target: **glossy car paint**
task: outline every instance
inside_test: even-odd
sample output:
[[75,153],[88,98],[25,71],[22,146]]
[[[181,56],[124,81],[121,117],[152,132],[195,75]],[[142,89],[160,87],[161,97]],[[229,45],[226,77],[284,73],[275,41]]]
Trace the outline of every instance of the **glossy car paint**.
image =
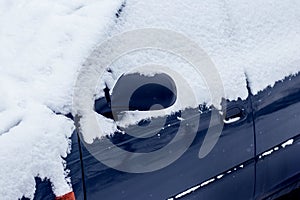
[[[192,145],[182,157],[171,165],[158,171],[144,174],[133,174],[117,171],[104,165],[94,158],[79,140],[76,133],[72,135],[72,151],[67,160],[68,167],[71,171],[70,174],[74,191],[77,199],[166,199],[182,192],[211,178],[217,179],[217,175],[226,175],[221,178],[181,198],[184,199],[274,199],[299,187],[300,174],[299,151],[299,135],[300,125],[299,121],[300,93],[300,74],[296,76],[291,76],[282,81],[277,82],[274,87],[269,87],[255,96],[251,95],[247,100],[242,101],[228,102],[227,106],[229,109],[237,107],[245,109],[245,116],[241,120],[231,124],[225,125],[221,138],[211,153],[203,159],[198,159],[198,152],[206,132],[209,120],[210,111],[202,107],[201,121],[197,135]],[[119,147],[131,151],[150,151],[160,148],[171,140],[178,127],[177,114],[169,117],[167,123],[173,123],[173,125],[160,132],[161,138],[153,137],[145,140],[141,140],[124,135],[116,134],[110,140]],[[37,190],[35,199],[49,199],[54,198],[50,188],[49,182],[37,180]],[[102,99],[98,103],[103,105],[95,109],[107,108],[105,112],[109,112],[106,100]],[[293,138],[293,144],[282,148],[281,144]],[[263,154],[279,146],[280,149],[264,156]],[[102,143],[98,140],[94,145],[95,151],[99,150],[98,146]],[[297,197],[289,195],[287,199],[297,199]],[[243,168],[239,168],[240,164],[244,164]],[[255,150],[255,142],[257,147]]]
[[[90,152],[83,148],[83,163],[85,178],[85,186],[87,199],[166,199],[175,195],[191,187],[223,173],[227,173],[229,169],[237,167],[246,162],[248,164],[221,180],[213,182],[207,189],[197,191],[199,197],[214,199],[220,199],[237,197],[240,199],[252,199],[254,191],[254,177],[255,170],[254,159],[254,129],[250,101],[248,99],[244,101],[240,100],[233,102],[228,102],[229,114],[232,109],[237,107],[244,112],[241,120],[236,123],[225,125],[221,136],[218,142],[212,151],[205,158],[199,159],[198,154],[207,130],[211,114],[210,110],[202,106],[201,109],[201,121],[195,121],[195,117],[185,121],[186,124],[200,123],[196,138],[191,146],[184,154],[181,158],[167,167],[154,172],[139,174],[134,174],[122,172],[112,169],[104,165],[93,157]],[[180,121],[176,117],[181,115],[178,113],[172,116],[169,116],[165,125],[164,129],[154,136],[146,139],[134,138],[126,134],[115,134],[110,140],[117,146],[131,152],[150,152],[161,148],[168,143],[177,132]],[[100,154],[106,151],[100,149],[102,142],[98,140],[88,148],[93,149]],[[224,117],[220,115],[217,122],[217,125]],[[156,95],[161,92],[156,91]],[[120,94],[117,95],[121,98]]]
[[[253,97],[253,105],[255,120],[256,144],[256,155],[259,155],[266,151],[273,149],[273,152],[267,156],[257,160],[256,181],[256,197],[259,199],[269,196],[278,197],[275,193],[281,190],[289,184],[297,183],[299,181],[300,169],[300,156],[299,158],[300,148],[300,75],[299,74],[295,76],[289,76],[282,81],[278,81],[274,86],[266,89]],[[282,148],[281,144],[291,139],[295,139],[292,145]],[[279,150],[275,151],[274,150],[277,146],[281,147]],[[295,189],[292,184],[290,190]],[[289,190],[285,190],[285,192],[289,192]]]

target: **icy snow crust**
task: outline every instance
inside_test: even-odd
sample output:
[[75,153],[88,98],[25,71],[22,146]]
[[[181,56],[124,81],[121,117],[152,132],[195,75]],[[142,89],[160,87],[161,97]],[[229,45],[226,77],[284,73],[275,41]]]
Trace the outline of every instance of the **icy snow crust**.
[[[119,0],[78,0],[72,1],[60,0],[44,1],[36,0],[20,1],[1,0],[0,5],[0,124],[0,176],[0,198],[15,200],[23,196],[33,198],[35,187],[34,176],[50,178],[55,194],[58,196],[71,191],[63,159],[70,150],[70,137],[74,129],[73,122],[65,117],[53,112],[65,114],[71,111],[73,87],[79,68],[92,51],[96,44],[115,34],[128,30],[150,27],[169,29],[183,34],[195,42],[209,54],[219,71],[225,88],[226,99],[247,98],[245,71],[249,80],[251,88],[254,94],[288,75],[300,72],[300,1],[296,0],[275,1],[271,0],[204,0],[200,1],[190,0],[183,1],[175,0],[128,0],[116,24],[115,13],[123,2]],[[164,52],[148,50],[126,55],[112,65],[113,75],[107,74],[104,81],[112,88],[119,76],[136,66],[150,63],[168,66],[182,74],[194,89],[200,92],[195,93],[199,103],[210,101],[203,79],[193,73],[192,68],[186,62]],[[108,123],[109,129],[97,137],[107,134],[116,128],[108,119],[98,118]],[[98,97],[104,95],[99,91]]]
[[15,200],[24,196],[32,199],[35,191],[35,182],[34,177],[49,178],[53,185],[54,192],[58,197],[72,190],[63,158],[70,152],[70,137],[74,129],[73,121],[61,115],[55,114],[55,112],[65,114],[71,112],[73,85],[78,71],[81,65],[92,50],[95,44],[99,42],[104,38],[106,29],[114,24],[115,14],[121,4],[120,0],[77,0],[73,1],[61,0],[42,1],[38,0],[20,1],[0,0],[0,7],[0,129],[0,199]]

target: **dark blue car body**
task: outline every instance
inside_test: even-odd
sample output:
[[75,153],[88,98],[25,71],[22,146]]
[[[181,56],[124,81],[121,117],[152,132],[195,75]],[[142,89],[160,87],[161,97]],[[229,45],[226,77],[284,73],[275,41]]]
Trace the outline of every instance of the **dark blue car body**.
[[[182,156],[170,165],[157,171],[146,173],[129,173],[110,168],[99,161],[87,150],[86,146],[76,132],[72,135],[72,152],[67,158],[67,167],[71,170],[70,174],[75,195],[77,200],[96,200],[100,199],[109,200],[163,200],[171,198],[189,200],[215,200],[234,199],[239,200],[262,199],[276,199],[298,188],[300,183],[300,74],[287,77],[282,81],[278,81],[273,87],[269,87],[255,95],[251,94],[251,87],[248,88],[249,94],[246,100],[227,101],[226,107],[228,118],[239,116],[239,121],[225,124],[220,138],[212,150],[206,157],[199,159],[198,154],[207,131],[210,120],[211,110],[202,105],[197,109],[201,110],[201,122],[195,122],[196,118],[187,119],[192,123],[199,123],[198,132],[192,144]],[[167,117],[166,126],[159,133],[160,137],[151,137],[146,139],[134,138],[126,134],[117,133],[110,137],[111,142],[118,148],[133,152],[150,152],[165,146],[174,136],[178,129],[180,112]],[[53,199],[50,186],[37,179],[37,185],[45,184],[38,188],[34,199]],[[109,98],[102,98],[96,102],[95,108],[97,112],[109,117]],[[102,140],[96,140],[88,149],[95,149],[100,154],[106,151],[98,151]],[[299,199],[299,193],[295,195],[285,199]],[[200,186],[191,192],[182,193],[196,186]],[[209,183],[200,185],[208,181]]]

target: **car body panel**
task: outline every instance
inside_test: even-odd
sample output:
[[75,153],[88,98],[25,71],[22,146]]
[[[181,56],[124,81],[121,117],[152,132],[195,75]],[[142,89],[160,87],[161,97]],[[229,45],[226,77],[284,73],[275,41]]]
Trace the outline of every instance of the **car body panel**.
[[[201,108],[197,115],[200,115],[200,123],[196,117],[184,120],[184,124],[194,124],[199,123],[198,133],[192,144],[184,154],[180,158],[170,165],[166,167],[156,171],[145,173],[132,173],[122,172],[104,165],[93,156],[95,154],[105,154],[108,149],[101,149],[101,140],[97,140],[86,149],[86,145],[83,141],[83,164],[85,176],[86,193],[87,199],[91,200],[96,199],[144,199],[166,199],[208,180],[218,175],[226,173],[230,170],[243,164],[248,163],[243,169],[237,170],[232,175],[228,176],[222,180],[215,181],[209,185],[212,189],[199,190],[200,196],[208,196],[214,199],[224,199],[224,194],[215,191],[226,190],[228,195],[233,198],[237,195],[244,199],[252,199],[254,192],[255,171],[254,164],[255,149],[254,142],[254,131],[250,98],[246,100],[240,100],[227,102],[227,106],[233,108],[237,106],[243,108],[245,115],[242,120],[235,123],[225,125],[220,138],[215,146],[209,154],[205,157],[200,159],[198,155],[209,125],[211,118],[211,110]],[[157,135],[146,139],[134,138],[126,134],[115,133],[110,139],[114,148],[121,148],[127,151],[136,152],[151,152],[161,148],[165,145],[169,143],[177,132],[180,121],[180,112],[168,117],[163,130],[159,131]],[[102,155],[108,159],[118,159],[118,157],[109,157]],[[223,116],[219,115],[219,120],[223,120]],[[166,120],[163,118],[159,118],[155,120]],[[157,159],[158,164],[163,160]],[[98,108],[105,107],[97,105]],[[159,129],[163,127],[156,127]],[[232,185],[228,184],[230,181]]]
[[[282,189],[287,186],[292,178],[300,174],[300,161],[299,157],[300,147],[299,139],[300,133],[300,74],[296,75],[290,76],[281,81],[278,81],[273,87],[269,87],[253,97],[253,105],[255,120],[256,146],[258,159],[256,173],[256,197],[261,198],[274,193]],[[293,138],[294,140],[292,144],[282,148],[282,144],[290,140],[289,145]],[[263,154],[268,151],[270,155],[259,158],[259,155]]]
[[[153,199],[158,200],[173,197],[184,192],[209,180],[214,179],[213,181],[180,198],[185,200],[202,199],[275,199],[299,187],[300,171],[300,162],[298,154],[300,150],[299,121],[300,117],[300,74],[288,77],[256,95],[249,94],[249,97],[245,100],[228,101],[226,106],[229,113],[235,113],[237,107],[244,110],[245,116],[233,123],[225,124],[221,135],[216,145],[206,157],[199,159],[198,154],[205,137],[211,116],[211,110],[204,106],[200,107],[201,115],[197,134],[192,144],[180,158],[170,165],[157,171],[146,173],[129,173],[116,170],[105,165],[94,157],[94,153],[102,154],[106,153],[101,148],[101,140],[97,140],[87,148],[86,144],[75,131],[72,137],[72,150],[66,159],[75,195],[77,200],[116,199]],[[164,129],[159,131],[160,136],[156,135],[146,139],[135,138],[127,134],[117,133],[110,138],[113,147],[132,152],[151,152],[161,149],[172,140],[178,131],[178,127],[181,122],[178,118],[182,114],[179,112],[167,117]],[[35,199],[52,198],[52,194],[48,183],[37,179],[37,191]],[[101,110],[107,114],[111,111],[105,99],[101,99],[96,109]],[[183,123],[196,124],[197,116],[184,121]],[[293,138],[293,143],[285,143]],[[165,118],[159,118],[155,120],[165,120]],[[220,121],[225,116],[220,116]],[[109,159],[116,159],[116,156]],[[158,159],[156,162],[163,162]]]

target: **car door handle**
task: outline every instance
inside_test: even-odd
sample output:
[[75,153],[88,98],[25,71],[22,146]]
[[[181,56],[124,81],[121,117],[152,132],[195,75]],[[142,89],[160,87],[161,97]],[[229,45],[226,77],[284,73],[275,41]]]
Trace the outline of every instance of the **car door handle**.
[[245,118],[246,117],[245,110],[244,108],[236,107],[230,107],[232,108],[228,108],[226,112],[226,115],[223,119],[224,123],[227,124],[231,124],[239,121]]

